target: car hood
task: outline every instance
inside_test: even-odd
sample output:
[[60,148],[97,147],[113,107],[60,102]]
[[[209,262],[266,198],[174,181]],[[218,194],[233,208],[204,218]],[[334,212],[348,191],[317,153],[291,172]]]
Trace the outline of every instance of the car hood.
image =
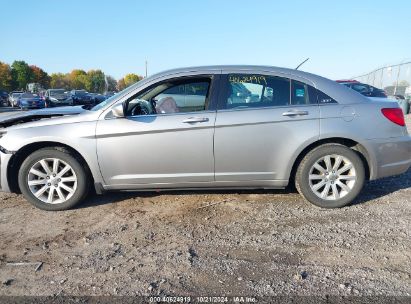
[[4,114],[4,116],[0,116],[0,128],[6,128],[11,126],[30,122],[35,121],[42,119],[65,116],[70,115],[74,115],[82,113],[86,111],[82,106],[77,106],[75,107],[69,107],[49,108],[31,111],[13,112],[9,114]]
[[73,97],[80,98],[90,98],[93,96],[89,94],[74,94]]
[[50,99],[62,100],[65,100],[70,98],[70,96],[66,94],[59,94],[57,95],[52,95],[51,94]]
[[19,101],[42,101],[42,99],[37,97],[33,97],[35,98],[20,98]]

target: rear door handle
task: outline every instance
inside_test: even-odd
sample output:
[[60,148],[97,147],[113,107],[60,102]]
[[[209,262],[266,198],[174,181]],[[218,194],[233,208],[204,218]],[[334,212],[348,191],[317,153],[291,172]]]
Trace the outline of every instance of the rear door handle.
[[296,110],[292,110],[282,113],[282,116],[297,116],[308,115],[309,113],[308,111]]
[[203,117],[191,117],[189,118],[188,118],[182,121],[184,123],[195,123],[208,122],[209,120],[209,118]]

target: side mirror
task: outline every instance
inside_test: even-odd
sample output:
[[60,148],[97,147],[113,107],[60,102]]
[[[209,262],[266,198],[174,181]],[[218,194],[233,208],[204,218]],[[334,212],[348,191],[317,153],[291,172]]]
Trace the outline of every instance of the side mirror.
[[124,118],[125,116],[124,110],[124,106],[123,103],[119,103],[121,104],[117,104],[113,107],[112,108],[112,113],[114,117],[119,118]]

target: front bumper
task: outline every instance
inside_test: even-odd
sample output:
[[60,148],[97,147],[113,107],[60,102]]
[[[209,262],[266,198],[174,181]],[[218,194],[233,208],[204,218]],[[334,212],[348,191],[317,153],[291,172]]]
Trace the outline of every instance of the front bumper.
[[73,102],[71,101],[61,101],[57,102],[49,102],[49,107],[54,107],[69,106],[73,106]]
[[10,189],[7,176],[7,170],[9,162],[13,154],[9,153],[4,153],[0,151],[0,191],[3,192],[10,192]]
[[74,101],[74,105],[92,105],[94,104],[94,100],[90,99],[91,100],[78,99]]
[[20,107],[26,109],[41,109],[45,107],[45,105],[43,104],[20,104]]
[[407,171],[411,165],[411,136],[408,135],[394,138],[369,140],[366,147],[370,155],[371,168],[371,174],[370,179],[373,180],[380,178],[401,174]]

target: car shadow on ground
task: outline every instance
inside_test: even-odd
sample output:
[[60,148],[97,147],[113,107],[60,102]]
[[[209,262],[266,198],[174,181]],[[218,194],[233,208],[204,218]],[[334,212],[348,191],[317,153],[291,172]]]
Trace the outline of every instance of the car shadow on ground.
[[280,195],[296,193],[296,190],[289,188],[284,189],[272,190],[261,190],[257,189],[249,190],[203,190],[182,190],[140,191],[124,191],[108,192],[102,195],[92,195],[82,204],[75,208],[79,209],[114,203],[118,203],[125,200],[136,198],[152,198],[164,195],[180,196],[183,195],[216,195],[239,194],[243,194],[247,195],[252,194],[276,194]]
[[[215,195],[234,194],[268,194],[277,195],[296,194],[297,192],[294,187],[287,187],[286,189],[272,190],[196,190],[190,191],[186,190],[166,191],[146,191],[142,192],[138,191],[116,192],[109,192],[103,195],[92,195],[82,204],[77,208],[79,209],[114,203],[118,203],[122,201],[138,197],[145,198],[157,197],[163,195],[172,195],[176,196],[185,195],[192,195],[211,194]],[[365,203],[371,200],[377,199],[384,196],[399,190],[409,188],[411,187],[411,168],[407,172],[401,175],[368,182],[364,187],[362,191],[352,205],[357,205]]]
[[380,198],[391,193],[404,189],[411,188],[411,167],[408,171],[400,175],[396,176],[389,177],[378,180],[367,182],[362,191],[358,197],[354,201],[352,205],[356,205],[368,202],[368,201]]

